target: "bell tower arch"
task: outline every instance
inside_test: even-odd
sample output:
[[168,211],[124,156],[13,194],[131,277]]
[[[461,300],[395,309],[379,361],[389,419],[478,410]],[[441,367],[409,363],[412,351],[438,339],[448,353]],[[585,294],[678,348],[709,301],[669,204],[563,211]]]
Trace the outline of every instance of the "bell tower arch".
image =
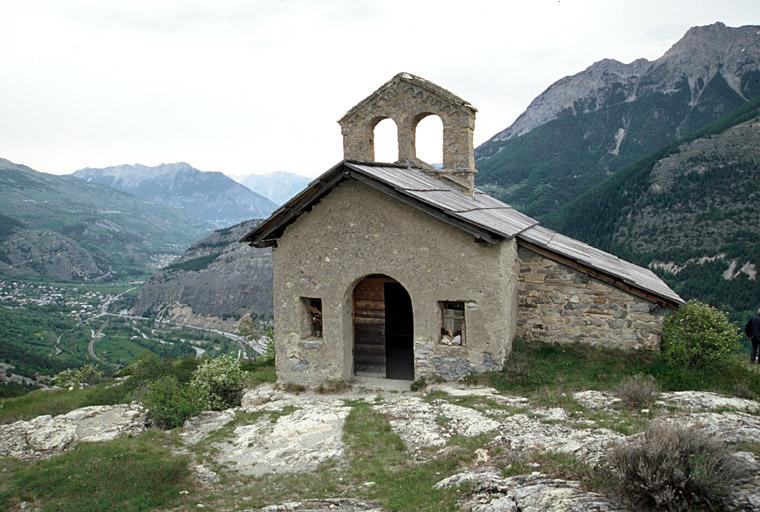
[[[381,119],[391,118],[397,127],[399,163],[419,168],[429,174],[448,180],[470,194],[474,192],[474,176],[476,172],[474,156],[473,137],[476,109],[469,103],[443,88],[424,79],[408,73],[399,73],[369,96],[352,108],[338,121],[342,130],[345,159],[364,162],[375,162],[374,128]],[[416,156],[416,129],[419,122],[430,114],[440,117],[443,129],[443,167],[439,170]]]

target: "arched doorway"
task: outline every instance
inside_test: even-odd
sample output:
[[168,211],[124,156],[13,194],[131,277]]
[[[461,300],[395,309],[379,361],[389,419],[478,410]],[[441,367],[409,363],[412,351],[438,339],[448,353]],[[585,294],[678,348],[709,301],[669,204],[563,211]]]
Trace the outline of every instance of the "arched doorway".
[[401,284],[386,275],[370,275],[358,282],[353,291],[354,363],[354,371],[357,376],[379,377],[393,379],[414,380],[413,329],[413,312],[410,296]]

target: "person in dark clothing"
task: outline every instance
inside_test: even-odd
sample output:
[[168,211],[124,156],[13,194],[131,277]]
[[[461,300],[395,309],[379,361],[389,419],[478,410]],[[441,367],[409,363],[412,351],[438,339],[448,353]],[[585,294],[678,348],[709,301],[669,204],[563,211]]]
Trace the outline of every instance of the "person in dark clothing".
[[750,364],[751,364],[757,361],[757,364],[760,364],[760,309],[758,309],[757,314],[751,318],[749,320],[745,326],[745,333],[750,341],[752,348],[751,347]]

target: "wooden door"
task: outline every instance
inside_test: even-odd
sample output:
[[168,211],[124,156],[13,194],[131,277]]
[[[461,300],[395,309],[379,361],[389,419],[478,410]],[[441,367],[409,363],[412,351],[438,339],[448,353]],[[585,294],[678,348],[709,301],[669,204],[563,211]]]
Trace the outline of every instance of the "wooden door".
[[382,277],[367,277],[356,285],[353,293],[354,321],[354,368],[356,375],[363,375],[379,377],[385,377],[386,371],[385,322],[385,308],[384,285],[389,279]]

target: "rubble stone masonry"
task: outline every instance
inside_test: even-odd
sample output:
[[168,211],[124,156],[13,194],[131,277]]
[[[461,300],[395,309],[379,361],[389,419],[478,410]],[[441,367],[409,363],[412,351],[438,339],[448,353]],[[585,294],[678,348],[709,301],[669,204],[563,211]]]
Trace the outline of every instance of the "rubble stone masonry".
[[628,350],[655,350],[659,348],[663,317],[666,309],[562,264],[521,247],[517,252],[520,265],[518,291],[517,338],[555,343],[579,343]]

